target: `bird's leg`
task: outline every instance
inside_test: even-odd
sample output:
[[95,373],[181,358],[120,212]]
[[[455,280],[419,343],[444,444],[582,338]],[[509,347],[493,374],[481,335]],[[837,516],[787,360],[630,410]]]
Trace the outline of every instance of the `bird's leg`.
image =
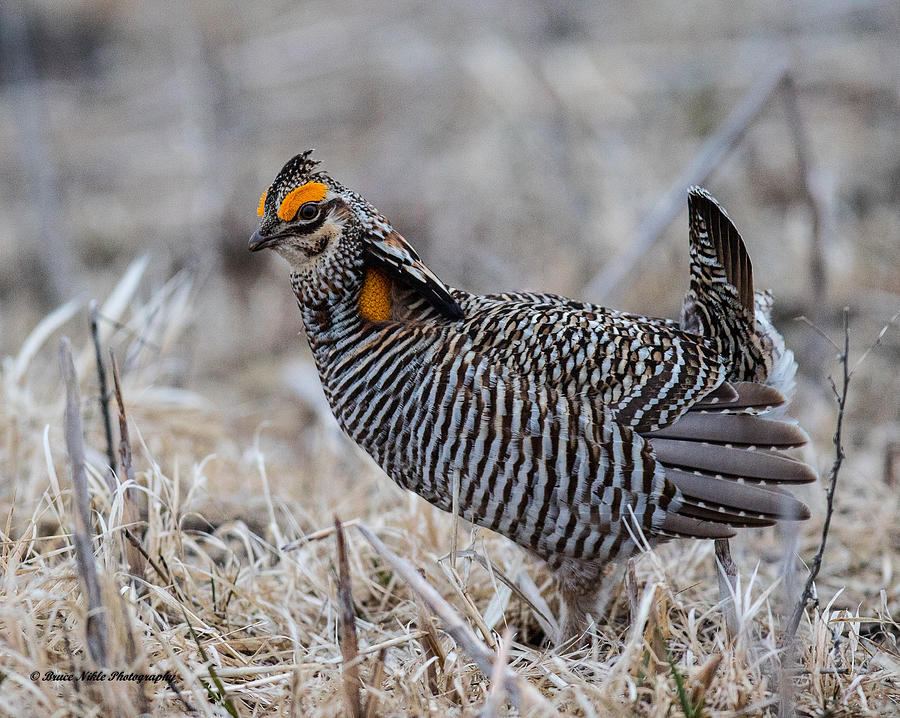
[[616,589],[622,585],[625,564],[596,561],[581,561],[566,558],[554,571],[561,599],[560,630],[557,643],[577,646],[587,644],[590,640],[588,615],[598,624],[609,617],[617,594]]
[[588,625],[588,614],[595,618],[597,614],[596,606],[598,602],[599,586],[591,590],[580,590],[576,591],[561,589],[560,634],[558,638],[558,645],[567,644],[576,647],[589,642]]
[[[554,571],[560,593],[561,601],[559,645],[573,642],[577,646],[589,641],[589,636],[586,632],[588,627],[588,614],[596,621],[604,614],[609,601],[603,578],[604,571],[602,566],[595,562],[586,562],[567,559]],[[599,599],[604,596],[603,607]]]

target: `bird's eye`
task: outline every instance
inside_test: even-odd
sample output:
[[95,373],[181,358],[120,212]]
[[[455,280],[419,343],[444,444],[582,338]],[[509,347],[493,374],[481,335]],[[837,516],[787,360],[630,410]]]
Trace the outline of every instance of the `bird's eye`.
[[299,207],[298,216],[301,220],[309,221],[314,219],[318,216],[320,209],[318,204],[314,202],[308,202]]

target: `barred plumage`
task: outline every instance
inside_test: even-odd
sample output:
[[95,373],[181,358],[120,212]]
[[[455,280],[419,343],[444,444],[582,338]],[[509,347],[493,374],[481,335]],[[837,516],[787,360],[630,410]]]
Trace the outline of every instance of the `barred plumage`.
[[794,424],[756,416],[786,402],[773,380],[789,384],[795,364],[768,319],[769,298],[753,292],[751,264],[736,229],[715,201],[700,188],[690,188],[691,281],[680,323],[619,312],[553,295],[523,293],[479,296],[445,286],[422,262],[413,249],[368,202],[317,169],[308,152],[291,159],[261,200],[262,223],[249,244],[252,250],[270,246],[290,262],[292,283],[327,399],[344,431],[371,455],[393,480],[446,511],[453,507],[452,487],[458,477],[460,516],[502,534],[542,557],[556,573],[567,612],[565,635],[577,634],[591,608],[606,563],[634,554],[640,534],[650,543],[675,537],[717,538],[732,535],[732,527],[769,525],[779,518],[806,518],[807,509],[774,484],[807,482],[816,478],[810,467],[780,453],[807,440]]

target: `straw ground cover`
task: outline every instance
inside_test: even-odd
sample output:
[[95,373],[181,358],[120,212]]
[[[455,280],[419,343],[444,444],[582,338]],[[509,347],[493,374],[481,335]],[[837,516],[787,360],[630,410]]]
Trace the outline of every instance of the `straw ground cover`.
[[[825,505],[822,485],[808,491],[815,518],[798,528],[747,532],[731,543],[737,568],[734,635],[729,635],[717,585],[712,542],[671,544],[646,553],[611,577],[607,615],[597,622],[588,649],[554,649],[546,643],[558,608],[550,577],[541,566],[503,538],[465,525],[454,526],[449,516],[397,489],[337,431],[320,405],[294,397],[265,406],[230,403],[226,393],[199,393],[172,383],[180,348],[189,345],[194,292],[190,275],[178,275],[139,301],[143,262],[138,261],[98,310],[98,335],[112,393],[112,367],[104,352],[112,347],[121,378],[128,442],[121,441],[115,398],[109,400],[114,443],[131,450],[124,466],[116,450],[117,476],[111,477],[88,308],[70,303],[43,319],[16,355],[4,358],[0,388],[0,463],[3,467],[0,614],[0,713],[23,715],[505,715],[775,715],[786,701],[802,715],[888,715],[900,709],[900,652],[898,648],[900,601],[897,487],[884,432],[861,438],[849,416],[847,458],[840,477],[829,543],[817,583],[819,602],[803,614],[793,652],[783,646],[783,630],[806,573],[803,564],[788,558],[811,559],[818,545]],[[87,526],[80,519],[64,420],[66,392],[57,354],[63,333],[71,337],[84,439],[84,477],[90,505]],[[834,407],[808,399],[805,420],[817,433],[810,457],[825,475],[833,457]],[[76,547],[79,532],[86,532],[96,585],[91,592]],[[309,367],[289,371],[284,386],[306,385]],[[313,462],[300,463],[292,447],[299,440],[312,446]],[[339,553],[333,514],[344,520]]]

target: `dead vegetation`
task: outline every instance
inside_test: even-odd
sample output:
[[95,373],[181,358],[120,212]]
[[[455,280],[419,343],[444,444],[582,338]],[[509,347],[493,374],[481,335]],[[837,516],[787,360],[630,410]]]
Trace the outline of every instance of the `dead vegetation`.
[[[255,436],[240,435],[212,402],[159,381],[179,331],[189,323],[191,284],[178,276],[141,303],[135,297],[144,263],[138,260],[100,309],[99,341],[130,358],[115,392],[123,397],[120,454],[114,481],[110,483],[94,348],[85,311],[68,306],[44,318],[16,356],[4,360],[2,380],[3,464],[19,467],[19,480],[11,489],[2,546],[3,712],[28,714],[367,715],[502,715],[511,709],[524,715],[774,715],[786,694],[800,714],[888,714],[900,699],[899,591],[893,569],[900,558],[894,513],[873,509],[872,498],[857,485],[854,451],[847,456],[847,488],[837,494],[827,558],[822,562],[816,602],[802,615],[790,652],[783,641],[792,603],[783,587],[786,535],[767,531],[738,539],[733,604],[736,625],[730,637],[716,585],[712,542],[668,546],[638,558],[611,592],[608,617],[595,625],[591,647],[581,651],[548,648],[556,604],[549,575],[517,548],[495,535],[460,526],[455,567],[449,559],[451,519],[391,486],[366,459],[337,457],[332,487],[301,467],[266,456],[263,425]],[[77,336],[72,367],[62,378],[52,358],[58,334]],[[48,671],[56,675],[100,671],[151,676],[149,680],[44,680]],[[800,559],[812,555],[825,513],[817,511],[796,542]],[[334,529],[318,506],[329,505],[355,520]],[[217,498],[231,491],[245,504],[226,518]],[[857,539],[863,521],[866,535],[882,535],[877,554]],[[323,441],[319,451],[353,452],[346,443]],[[79,450],[78,416],[84,416],[84,445]]]

